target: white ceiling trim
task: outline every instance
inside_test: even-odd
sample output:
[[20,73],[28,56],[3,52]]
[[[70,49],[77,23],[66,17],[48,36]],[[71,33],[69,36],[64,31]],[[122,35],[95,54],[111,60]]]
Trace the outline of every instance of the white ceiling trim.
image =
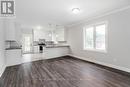
[[70,27],[69,28],[74,26],[77,25],[90,21],[95,19],[109,15],[113,14],[126,10],[130,8],[130,5],[119,9],[118,9],[108,12],[107,12],[103,14],[98,15],[91,17],[88,18],[79,22],[68,25],[66,25],[66,27]]

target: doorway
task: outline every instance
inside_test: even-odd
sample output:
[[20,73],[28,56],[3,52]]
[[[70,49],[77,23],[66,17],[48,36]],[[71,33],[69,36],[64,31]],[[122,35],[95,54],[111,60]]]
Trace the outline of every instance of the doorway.
[[23,53],[32,53],[33,51],[33,45],[32,34],[23,34],[22,38],[23,36],[22,45],[22,49]]

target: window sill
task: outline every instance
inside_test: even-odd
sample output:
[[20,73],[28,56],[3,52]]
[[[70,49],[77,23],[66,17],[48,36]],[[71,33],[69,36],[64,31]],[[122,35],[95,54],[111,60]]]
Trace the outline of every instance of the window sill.
[[103,53],[107,53],[107,50],[103,50],[93,49],[83,49],[86,51],[90,51]]

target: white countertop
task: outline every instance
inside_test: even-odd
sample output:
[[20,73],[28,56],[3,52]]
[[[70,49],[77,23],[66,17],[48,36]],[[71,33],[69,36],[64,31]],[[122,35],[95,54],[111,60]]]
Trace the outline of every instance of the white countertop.
[[46,48],[51,48],[64,47],[69,47],[69,45],[67,44],[59,44],[55,45],[47,45]]

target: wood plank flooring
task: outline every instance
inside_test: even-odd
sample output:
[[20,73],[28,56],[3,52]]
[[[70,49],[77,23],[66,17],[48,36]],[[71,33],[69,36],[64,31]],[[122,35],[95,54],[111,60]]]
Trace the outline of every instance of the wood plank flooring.
[[94,64],[75,59],[68,56],[65,57],[57,58],[56,59],[42,60],[29,63],[8,67],[6,69],[4,73],[1,78],[0,83],[0,87],[130,87],[130,77],[114,72],[111,71],[107,69],[105,69]]

